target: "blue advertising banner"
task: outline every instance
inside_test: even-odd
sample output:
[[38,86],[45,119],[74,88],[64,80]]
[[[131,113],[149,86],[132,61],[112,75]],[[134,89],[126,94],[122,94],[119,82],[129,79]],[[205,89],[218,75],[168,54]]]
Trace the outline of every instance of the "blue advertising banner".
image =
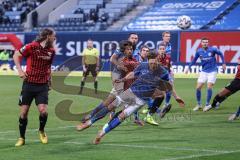
[[[57,40],[55,46],[56,52],[56,56],[54,62],[54,66],[56,67],[61,64],[65,61],[75,56],[81,56],[84,48],[86,48],[88,38],[93,39],[95,47],[100,51],[100,56],[103,66],[102,71],[110,71],[110,67],[109,58],[118,47],[121,40],[125,40],[128,38],[129,32],[88,32],[84,33],[80,32],[57,32]],[[162,39],[162,32],[139,32],[139,41],[137,45],[139,47],[144,44],[148,45],[152,49],[156,49],[158,45]],[[171,32],[172,55],[172,60],[177,63],[178,60],[178,32]],[[26,33],[25,38],[25,43],[29,43],[36,37],[37,33]]]

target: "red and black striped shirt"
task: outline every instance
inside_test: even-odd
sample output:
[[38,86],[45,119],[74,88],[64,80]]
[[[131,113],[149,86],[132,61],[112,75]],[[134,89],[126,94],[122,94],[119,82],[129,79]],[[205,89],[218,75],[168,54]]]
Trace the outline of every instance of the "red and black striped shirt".
[[53,48],[43,48],[40,44],[39,42],[35,42],[34,40],[34,42],[27,44],[20,49],[19,51],[22,55],[22,56],[26,58],[27,66],[26,71],[27,75],[28,75],[26,80],[27,82],[36,83],[46,83],[49,81],[51,72],[51,65],[53,61],[53,58],[55,54],[55,52]]
[[171,66],[171,59],[170,55],[164,54],[162,55],[158,54],[157,59],[160,64],[169,70],[170,70]]

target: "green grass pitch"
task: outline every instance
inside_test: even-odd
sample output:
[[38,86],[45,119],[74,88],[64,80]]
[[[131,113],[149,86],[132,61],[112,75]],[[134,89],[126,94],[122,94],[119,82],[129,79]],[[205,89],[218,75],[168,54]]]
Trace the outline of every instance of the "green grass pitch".
[[[59,119],[55,113],[55,105],[63,99],[67,99],[74,100],[70,111],[73,113],[78,113],[89,110],[98,104],[102,100],[76,95],[65,95],[52,90],[49,97],[49,117],[46,129],[50,142],[46,145],[39,143],[37,128],[38,128],[38,113],[35,104],[31,107],[29,115],[29,122],[26,137],[26,145],[18,148],[13,147],[18,137],[18,120],[19,108],[17,105],[22,82],[20,78],[16,76],[0,76],[0,105],[0,160],[20,160],[24,159],[33,160],[110,160],[120,160],[124,159],[129,160],[178,160],[182,159],[201,160],[234,160],[239,159],[240,151],[239,135],[240,127],[240,121],[230,122],[227,121],[229,114],[235,112],[239,102],[239,92],[228,98],[221,106],[219,110],[212,110],[206,113],[200,112],[193,112],[191,111],[195,104],[195,91],[196,79],[176,79],[175,84],[177,92],[186,102],[186,108],[180,108],[172,98],[173,107],[171,111],[165,118],[161,120],[157,117],[155,117],[160,124],[159,126],[152,126],[147,124],[143,127],[137,126],[129,119],[109,134],[105,136],[100,145],[93,145],[92,141],[95,137],[98,131],[107,120],[106,118],[97,123],[91,128],[82,132],[78,132],[74,129],[78,121],[64,121]],[[99,90],[108,91],[111,89],[111,85],[110,78],[99,78]],[[230,82],[230,79],[218,79],[214,88],[214,92],[213,96],[223,87]],[[81,77],[71,77],[66,79],[66,84],[79,85]],[[203,103],[205,101],[206,89],[204,88],[202,92]],[[88,83],[86,87],[92,87],[93,83]],[[141,114],[141,119],[145,116]]]

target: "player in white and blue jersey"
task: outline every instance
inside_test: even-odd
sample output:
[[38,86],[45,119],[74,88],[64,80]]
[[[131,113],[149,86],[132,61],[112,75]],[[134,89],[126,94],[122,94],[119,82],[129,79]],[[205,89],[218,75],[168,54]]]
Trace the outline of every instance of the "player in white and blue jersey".
[[[171,90],[171,85],[164,81],[162,80],[164,80],[168,81],[169,77],[168,71],[157,63],[156,55],[152,54],[149,57],[149,62],[147,63],[141,63],[134,71],[129,73],[128,75],[121,79],[115,81],[118,83],[124,82],[130,79],[132,79],[137,78],[130,87],[130,88],[116,96],[116,99],[111,104],[106,107],[102,108],[94,115],[88,120],[80,125],[77,130],[83,130],[89,127],[94,123],[100,119],[104,117],[111,111],[115,109],[120,106],[125,106],[125,108],[121,114],[119,115],[126,114],[126,110],[127,109],[128,113],[126,117],[138,110],[141,106],[145,105],[145,101],[152,97],[153,94],[157,92],[157,93],[162,94],[161,90],[164,91],[169,89],[170,88]],[[118,116],[113,119],[112,118],[114,124],[115,122],[115,118],[120,117]]]
[[[119,84],[114,83],[116,79],[122,78],[122,76],[124,73],[128,73],[128,71],[127,67],[125,67],[122,60],[129,54],[132,54],[132,43],[129,41],[125,40],[120,42],[120,46],[119,49],[117,49],[111,57],[110,60],[112,63],[113,68],[112,69],[112,81],[113,87],[108,97],[101,103],[96,107],[94,109],[91,113],[85,116],[81,121],[83,121],[83,122],[87,120],[103,108],[107,106],[115,100],[116,95],[124,91],[124,83],[117,83]],[[77,131],[78,130],[79,124],[77,127]]]
[[[201,97],[201,90],[207,80],[207,98],[205,107],[203,109],[204,112],[208,110],[211,108],[210,99],[211,101],[212,93],[212,89],[216,81],[217,70],[217,66],[216,55],[219,55],[222,61],[222,66],[224,71],[226,68],[226,67],[223,54],[216,48],[215,47],[211,47],[207,44],[209,44],[209,39],[207,38],[202,38],[201,41],[202,48],[199,48],[196,53],[195,56],[189,66],[190,69],[192,65],[196,63],[197,59],[200,58],[201,62],[202,70],[200,73],[197,83],[196,90],[196,94],[197,104],[195,108],[192,110],[196,111],[202,108]],[[188,73],[189,68],[184,72],[187,73]]]
[[133,84],[131,85],[129,89],[117,96],[115,101],[108,107],[109,109],[118,107],[119,106],[124,105],[128,105],[119,115],[107,123],[98,134],[94,142],[95,144],[99,144],[102,137],[113,129],[119,125],[128,117],[133,113],[138,110],[143,106],[144,106],[147,100],[153,96],[156,91],[156,90],[164,96],[164,91],[171,90],[172,88],[171,84],[168,82],[169,78],[169,74],[167,70],[163,67],[158,64],[155,54],[151,54],[150,56],[149,54],[149,59],[148,63],[142,63],[132,72],[131,72],[125,77],[117,81],[118,82],[123,82],[130,79],[137,78]]

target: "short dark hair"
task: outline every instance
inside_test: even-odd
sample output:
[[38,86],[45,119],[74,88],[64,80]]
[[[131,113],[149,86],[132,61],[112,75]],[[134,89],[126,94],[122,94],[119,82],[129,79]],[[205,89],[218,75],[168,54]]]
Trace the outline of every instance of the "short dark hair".
[[121,40],[119,45],[120,47],[120,51],[123,52],[124,52],[125,48],[128,46],[132,47],[133,46],[132,42],[131,42],[127,40],[122,40],[122,42]]
[[146,45],[142,45],[140,49],[141,52],[143,48],[146,48],[150,50],[150,48]]
[[151,50],[149,55],[148,56],[148,60],[151,59],[156,59],[157,55],[155,50]]
[[166,44],[165,46],[164,42],[160,42],[162,43],[158,44],[157,49],[158,49],[162,46],[164,46],[166,49]]
[[128,34],[128,38],[129,37],[132,35],[137,35],[137,36],[139,35],[135,32],[132,32]]
[[202,37],[204,38],[201,38],[201,41],[205,40],[209,40],[210,39],[206,37]]

